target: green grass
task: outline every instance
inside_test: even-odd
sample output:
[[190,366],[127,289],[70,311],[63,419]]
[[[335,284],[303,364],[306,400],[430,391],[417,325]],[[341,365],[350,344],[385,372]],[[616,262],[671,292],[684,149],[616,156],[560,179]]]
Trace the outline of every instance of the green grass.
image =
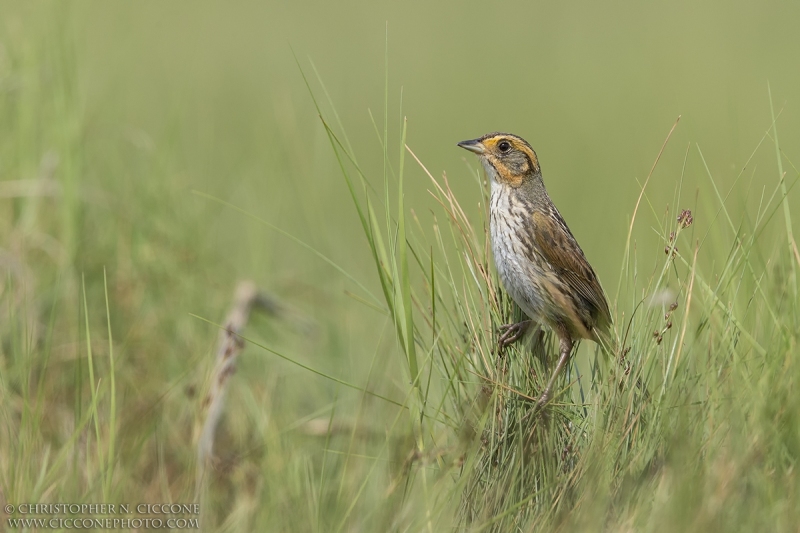
[[[790,12],[678,10],[662,21],[647,9],[574,12],[566,21],[555,6],[524,12],[556,22],[534,33],[535,66],[517,71],[515,58],[474,47],[466,64],[462,45],[494,28],[521,50],[532,44],[507,28],[521,23],[471,11],[457,14],[429,6],[426,19],[401,11],[332,12],[291,7],[198,7],[194,10],[53,4],[9,4],[0,31],[0,444],[0,503],[200,503],[204,531],[789,531],[800,518],[795,462],[800,454],[797,269],[797,122],[792,92],[798,80],[789,46],[715,49],[731,35],[750,44],[749,27],[779,39]],[[475,160],[460,154],[454,143],[497,127],[515,130],[537,147],[548,188],[596,269],[610,298],[621,350],[609,359],[591,343],[582,343],[545,417],[533,416],[531,400],[544,384],[557,349],[550,332],[496,356],[495,328],[520,315],[496,281],[486,231],[487,186]],[[282,302],[280,313],[252,315],[214,443],[215,460],[198,485],[197,447],[219,330],[240,279],[252,279]],[[677,23],[685,38],[657,46],[639,34],[667,35]],[[607,16],[624,21],[617,36],[595,33]],[[500,100],[487,83],[502,72],[508,82]],[[655,55],[660,67],[636,76],[632,65],[649,64]],[[737,91],[713,101],[732,78]],[[769,66],[770,88],[754,64]],[[678,222],[684,209],[692,210],[692,224]],[[352,28],[378,29],[364,38]],[[728,25],[704,24],[721,15]]]

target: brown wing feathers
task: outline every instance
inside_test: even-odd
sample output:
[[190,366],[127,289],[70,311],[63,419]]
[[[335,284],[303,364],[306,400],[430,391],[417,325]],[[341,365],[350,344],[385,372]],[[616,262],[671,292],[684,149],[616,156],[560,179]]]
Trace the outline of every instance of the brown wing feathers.
[[533,229],[532,233],[542,255],[555,271],[558,277],[568,285],[572,293],[583,299],[589,311],[591,322],[583,321],[589,331],[594,327],[604,331],[610,324],[611,318],[607,302],[602,289],[595,274],[558,211],[554,207],[549,215],[535,210],[532,216]]

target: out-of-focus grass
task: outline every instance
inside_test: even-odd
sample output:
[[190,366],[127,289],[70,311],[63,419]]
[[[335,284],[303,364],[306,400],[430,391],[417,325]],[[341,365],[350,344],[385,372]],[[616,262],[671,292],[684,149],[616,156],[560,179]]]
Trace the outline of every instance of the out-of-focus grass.
[[[786,530],[797,522],[797,333],[796,254],[788,246],[787,227],[797,229],[796,152],[800,134],[791,98],[800,88],[792,41],[795,6],[756,5],[584,6],[426,7],[362,5],[356,12],[322,5],[119,5],[95,3],[3,4],[0,44],[0,258],[4,280],[0,294],[0,499],[6,502],[187,502],[195,499],[195,441],[217,330],[192,315],[222,320],[238,279],[252,278],[316,324],[314,335],[292,321],[255,318],[246,334],[251,340],[234,375],[203,505],[204,526],[209,529],[297,531],[491,529]],[[621,364],[605,361],[584,344],[570,373],[581,376],[545,424],[531,418],[525,397],[539,389],[544,363],[518,350],[499,362],[492,353],[493,329],[514,311],[492,277],[485,233],[485,193],[476,165],[453,144],[496,128],[528,137],[542,159],[546,184],[615,301],[617,328],[630,350]],[[625,239],[638,194],[667,131],[679,113],[684,116],[647,185],[629,241]],[[289,46],[296,51],[330,131],[322,125]],[[684,208],[693,209],[694,225],[678,231],[675,217]],[[675,259],[663,254],[671,231],[679,232]],[[766,81],[770,80],[777,119],[773,129]],[[390,41],[387,72],[384,42],[387,18]],[[648,387],[649,399],[632,385],[635,377]],[[312,251],[268,225],[272,224],[308,244]],[[293,361],[356,387],[313,374]],[[354,185],[352,197],[340,173],[344,169]],[[210,196],[270,223],[262,224]],[[782,204],[782,171],[789,200]]]

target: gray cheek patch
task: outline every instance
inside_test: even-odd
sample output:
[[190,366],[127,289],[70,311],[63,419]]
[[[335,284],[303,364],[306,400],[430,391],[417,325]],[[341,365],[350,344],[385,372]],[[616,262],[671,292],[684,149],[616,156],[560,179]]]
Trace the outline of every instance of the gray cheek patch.
[[514,174],[524,174],[528,172],[529,168],[528,160],[526,156],[522,153],[518,153],[510,160],[508,165]]

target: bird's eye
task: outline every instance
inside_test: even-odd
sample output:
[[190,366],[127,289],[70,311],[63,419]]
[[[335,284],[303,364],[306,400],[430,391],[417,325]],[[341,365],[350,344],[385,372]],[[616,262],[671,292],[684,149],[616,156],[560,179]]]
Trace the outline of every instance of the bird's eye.
[[510,143],[507,141],[501,141],[498,145],[498,149],[503,153],[505,153],[509,151],[511,147]]

